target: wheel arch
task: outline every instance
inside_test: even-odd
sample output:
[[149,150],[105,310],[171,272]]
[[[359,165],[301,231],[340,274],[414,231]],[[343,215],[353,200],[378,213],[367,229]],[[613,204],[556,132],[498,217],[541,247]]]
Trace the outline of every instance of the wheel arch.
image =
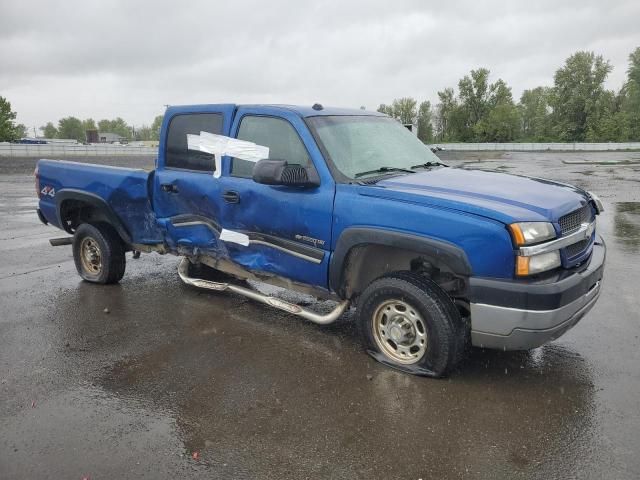
[[466,253],[460,247],[445,241],[399,231],[365,227],[353,227],[345,230],[339,238],[330,262],[329,277],[330,288],[344,298],[352,298],[358,296],[370,282],[386,273],[405,270],[412,271],[423,271],[446,291],[461,293],[467,288],[468,278],[472,272]]
[[105,222],[111,225],[126,245],[130,245],[132,240],[127,228],[109,204],[102,198],[92,193],[73,189],[64,189],[56,192],[56,214],[59,225],[68,233],[73,234],[78,225],[84,221]]

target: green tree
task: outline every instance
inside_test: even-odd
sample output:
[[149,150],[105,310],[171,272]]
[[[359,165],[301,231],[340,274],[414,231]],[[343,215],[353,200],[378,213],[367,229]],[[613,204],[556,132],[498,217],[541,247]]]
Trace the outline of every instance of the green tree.
[[621,97],[612,91],[608,90],[603,92],[593,104],[592,113],[585,137],[586,142],[594,142],[625,141],[629,135],[629,130],[628,119],[620,109]]
[[112,126],[111,121],[106,119],[103,119],[99,121],[97,125],[98,125],[99,132],[104,133],[114,133],[112,132],[111,132]]
[[134,139],[138,141],[146,141],[153,140],[152,135],[152,130],[149,126],[145,125],[142,126],[137,128],[136,127],[135,132]]
[[378,107],[378,112],[383,113],[391,117],[395,116],[393,114],[393,108],[391,105],[387,105],[383,103],[381,103]]
[[82,121],[82,125],[85,132],[88,130],[97,130],[97,127],[95,121],[91,118],[89,118]]
[[80,142],[86,142],[86,135],[81,120],[75,117],[71,116],[64,118],[60,119],[58,123],[58,138],[67,139],[74,139]]
[[515,140],[519,136],[520,130],[520,115],[518,109],[513,101],[511,90],[502,79],[498,79],[495,83],[490,86],[488,96],[484,102],[485,104],[483,117],[482,115],[473,127],[474,135],[474,140],[482,142],[510,142]]
[[542,142],[552,140],[551,133],[551,108],[549,104],[550,89],[547,87],[536,87],[536,88],[524,91],[521,96],[520,102],[518,106],[521,118],[522,140],[533,142]]
[[435,124],[436,132],[436,137],[442,142],[457,141],[456,129],[457,131],[457,124],[456,114],[459,109],[458,103],[455,97],[455,93],[453,88],[448,88],[438,92],[439,102],[436,108],[436,120]]
[[401,97],[403,98],[394,99],[392,105],[393,116],[403,124],[415,124],[417,119],[417,102],[414,98],[408,97]]
[[58,131],[56,127],[54,126],[52,122],[48,122],[45,126],[39,128],[42,131],[45,138],[50,139],[56,138],[58,135]]
[[422,101],[418,108],[417,120],[418,134],[418,138],[425,143],[432,143],[434,138],[433,117],[433,113],[431,109],[431,103],[428,101]]
[[17,139],[28,137],[28,128],[23,124],[17,124],[15,127],[15,134]]
[[557,70],[554,76],[554,84],[550,101],[553,111],[552,118],[554,134],[562,141],[584,141],[590,128],[593,130],[601,120],[602,111],[602,97],[605,93],[604,83],[612,67],[601,55],[596,56],[593,52],[580,51],[574,54],[567,59],[564,66]]
[[11,104],[4,97],[0,96],[0,142],[15,141],[19,136],[14,121],[17,115],[16,112],[12,111]]
[[629,123],[628,136],[627,140],[640,141],[640,46],[629,55],[629,66],[627,70],[627,80],[624,85],[621,94],[621,103],[620,108],[622,117]]
[[132,132],[131,128],[121,117],[117,117],[117,118],[113,120],[103,119],[98,122],[98,128],[101,133],[112,133],[120,136],[127,139],[132,139]]
[[462,141],[467,141],[475,139],[475,127],[485,116],[488,112],[490,91],[488,80],[490,72],[487,68],[480,68],[476,70],[471,70],[470,74],[463,77],[458,83],[460,108],[463,110],[459,114],[465,126],[458,133]]
[[159,140],[160,136],[160,133],[163,120],[163,115],[159,115],[154,118],[154,119],[151,126],[151,140],[155,140],[155,141]]

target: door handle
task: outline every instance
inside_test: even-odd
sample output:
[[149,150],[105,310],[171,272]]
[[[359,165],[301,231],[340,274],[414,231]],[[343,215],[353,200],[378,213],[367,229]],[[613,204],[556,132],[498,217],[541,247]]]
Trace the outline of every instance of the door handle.
[[166,184],[161,184],[161,189],[163,192],[172,193],[178,193],[178,189],[176,185],[175,184],[165,183]]
[[228,203],[239,203],[240,201],[240,196],[237,192],[229,190],[230,191],[225,191],[222,195],[223,199]]

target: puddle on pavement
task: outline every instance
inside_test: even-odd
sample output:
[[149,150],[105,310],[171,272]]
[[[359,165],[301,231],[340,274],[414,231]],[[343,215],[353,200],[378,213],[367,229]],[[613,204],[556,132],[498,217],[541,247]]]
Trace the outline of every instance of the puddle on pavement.
[[[155,465],[166,475],[175,478],[184,478],[185,472],[205,468],[194,464],[177,435],[177,425],[170,412],[160,409],[155,405],[117,396],[100,388],[89,385],[80,385],[70,390],[53,393],[44,398],[39,398],[29,407],[25,408],[2,424],[3,437],[12,440],[5,442],[6,449],[0,449],[0,468],[3,478],[66,478],[98,477],[98,472],[109,472],[108,478],[134,478],[143,477],[149,473],[148,467],[140,461],[145,456],[156,457]],[[34,445],[50,445],[34,451]],[[99,445],[101,448],[88,448],[87,445]],[[75,476],[69,477],[69,472],[75,472]]]
[[632,253],[637,253],[640,249],[640,202],[615,202],[614,227],[615,236],[625,249]]

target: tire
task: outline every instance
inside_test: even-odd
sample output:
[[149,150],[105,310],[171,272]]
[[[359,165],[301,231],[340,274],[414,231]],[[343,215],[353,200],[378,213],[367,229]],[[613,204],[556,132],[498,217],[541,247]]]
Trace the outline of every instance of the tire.
[[86,224],[80,224],[75,233],[73,243],[73,253],[75,265],[79,274],[85,281],[102,284],[110,284],[119,282],[124,275],[126,263],[125,256],[125,247],[121,239],[114,229],[107,223]]
[[361,338],[367,352],[377,360],[391,367],[413,374],[435,377],[445,376],[463,356],[465,344],[464,325],[457,309],[447,294],[433,282],[426,277],[409,272],[396,272],[384,276],[372,282],[361,295],[358,306],[358,322]]

